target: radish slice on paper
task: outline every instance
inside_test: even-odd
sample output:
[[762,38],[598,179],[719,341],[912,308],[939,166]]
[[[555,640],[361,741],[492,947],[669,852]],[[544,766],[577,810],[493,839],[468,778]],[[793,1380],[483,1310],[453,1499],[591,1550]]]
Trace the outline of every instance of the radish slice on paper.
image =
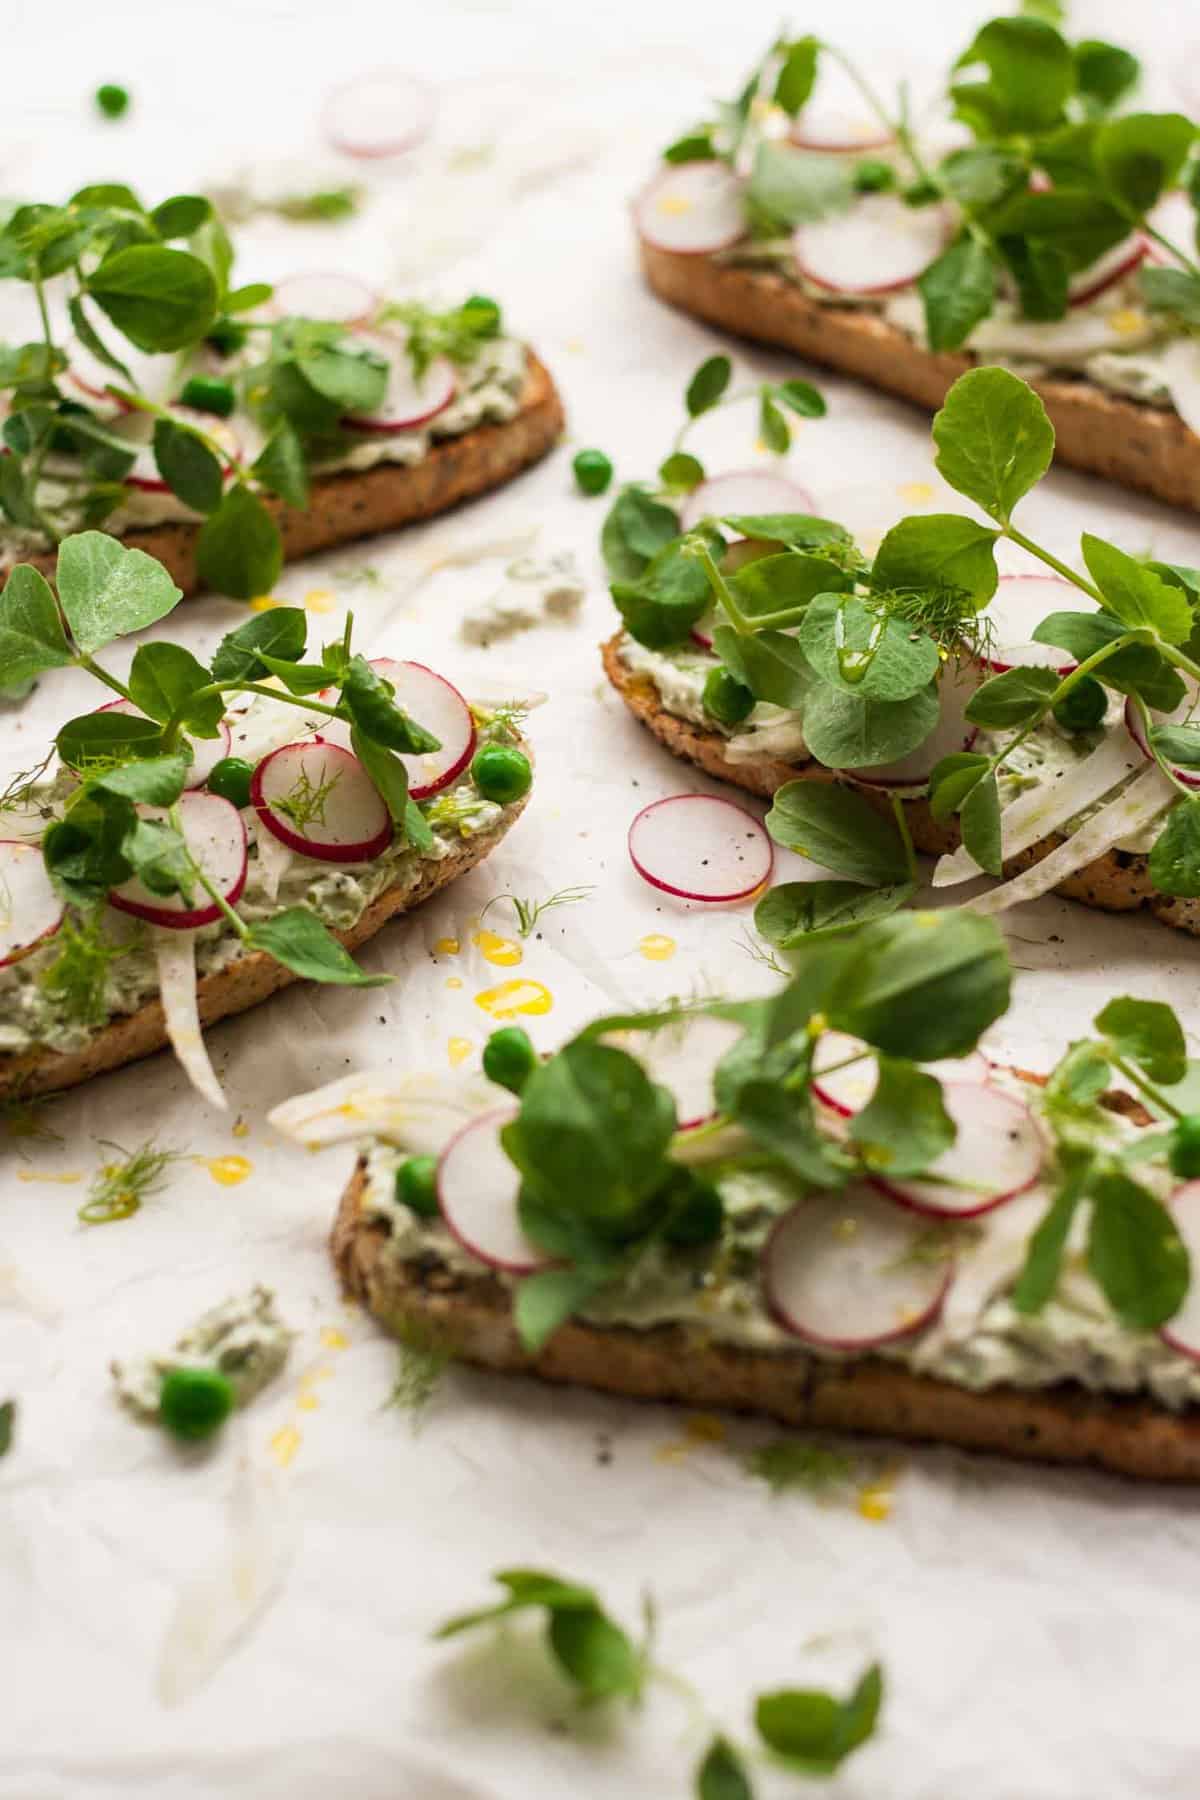
[[379,307],[380,299],[367,285],[354,277],[340,272],[311,272],[288,277],[275,284],[271,309],[278,314],[352,325],[365,323]]
[[910,286],[943,251],[950,232],[948,217],[940,207],[911,208],[895,194],[882,193],[860,196],[850,211],[798,227],[793,236],[793,250],[799,273],[817,286],[831,292],[853,294],[879,294]]
[[64,902],[56,892],[46,869],[40,846],[17,840],[2,840],[0,844],[0,967],[18,960],[59,928],[64,912]]
[[405,339],[386,333],[359,332],[356,338],[386,358],[389,365],[387,390],[379,407],[372,414],[346,414],[342,424],[355,431],[385,434],[418,427],[444,411],[452,402],[457,391],[457,376],[453,365],[444,357],[435,357],[419,380],[415,376]]
[[363,159],[379,159],[399,155],[419,144],[429,134],[436,112],[435,92],[423,81],[401,71],[381,71],[346,82],[333,90],[326,100],[322,115],[323,130],[330,144],[347,155]]
[[1057,611],[1093,611],[1096,607],[1071,584],[1056,575],[1005,575],[1000,578],[996,593],[988,604],[986,615],[992,624],[996,648],[986,660],[988,668],[999,673],[1016,666],[1050,667],[1065,673],[1078,666],[1067,652],[1053,646],[1040,644],[1033,639],[1033,632],[1048,615]]
[[727,248],[745,236],[744,183],[721,161],[695,161],[664,168],[643,190],[634,203],[634,219],[643,237],[658,249],[686,254],[705,254]]
[[1188,1251],[1191,1262],[1192,1276],[1189,1288],[1180,1308],[1160,1331],[1161,1338],[1172,1348],[1191,1357],[1200,1359],[1200,1181],[1192,1180],[1177,1188],[1169,1202],[1173,1221]]
[[845,773],[854,780],[865,784],[889,787],[913,787],[925,785],[938,762],[946,755],[970,748],[978,732],[965,718],[965,709],[981,680],[981,670],[973,662],[963,659],[944,665],[939,682],[940,718],[929,738],[906,756],[893,763],[846,769]]
[[[393,686],[396,704],[440,741],[439,750],[425,754],[416,753],[400,756],[409,774],[410,797],[417,801],[432,796],[456,780],[470,762],[476,748],[476,726],[468,702],[451,683],[422,664],[383,658],[373,659],[370,667]],[[350,749],[350,726],[341,720],[321,726],[320,741]],[[333,690],[324,690],[320,698],[332,698]]]
[[712,477],[698,485],[688,496],[681,510],[681,524],[688,531],[706,517],[787,513],[811,514],[815,504],[811,495],[801,486],[787,477],[764,469],[743,469]]
[[221,1110],[227,1110],[227,1101],[211,1063],[202,1033],[199,1015],[194,933],[177,930],[155,929],[154,949],[165,1028],[173,1049],[193,1086],[210,1104]]
[[695,1012],[653,1033],[616,1033],[607,1039],[639,1060],[653,1080],[673,1092],[680,1129],[691,1129],[713,1116],[716,1107],[712,1086],[716,1067],[729,1049],[744,1035],[744,1026],[734,1021]]
[[946,1081],[943,1086],[944,1106],[958,1129],[954,1143],[919,1177],[876,1176],[877,1183],[895,1199],[919,1212],[940,1216],[971,1217],[988,1211],[1030,1187],[1038,1179],[1043,1159],[1043,1139],[1033,1113],[1020,1099],[989,1083]]
[[791,142],[800,148],[818,152],[855,154],[886,149],[894,141],[891,134],[884,132],[877,119],[864,111],[855,112],[849,108],[806,107],[793,123],[789,134]]
[[[822,1032],[818,1040],[813,1059],[813,1091],[818,1100],[842,1117],[850,1117],[864,1108],[874,1094],[878,1079],[878,1069],[874,1053],[863,1041],[836,1030]],[[980,1051],[974,1051],[962,1059],[945,1059],[920,1065],[923,1070],[944,1082],[984,1083],[990,1076],[990,1064]]]
[[516,1115],[516,1107],[500,1107],[473,1120],[453,1137],[442,1152],[437,1165],[436,1179],[439,1207],[448,1229],[465,1250],[490,1266],[512,1274],[528,1274],[546,1265],[550,1259],[524,1234],[516,1211],[522,1178],[501,1144],[499,1130]]
[[1106,252],[1092,264],[1071,276],[1068,285],[1068,303],[1072,306],[1084,305],[1095,299],[1138,267],[1148,253],[1149,242],[1139,230]]
[[[1200,723],[1200,709],[1195,683],[1189,683],[1189,690],[1177,708],[1169,713],[1154,711],[1150,714],[1152,726],[1185,723]],[[1154,761],[1150,745],[1143,729],[1142,713],[1131,697],[1125,704],[1125,722],[1130,736],[1147,760]],[[1187,787],[1200,789],[1200,770],[1173,764],[1168,764],[1176,778]]]
[[[186,784],[186,790],[200,789],[205,785],[214,766],[230,754],[231,732],[229,724],[223,720],[220,724],[217,737],[211,739],[189,738],[193,753],[193,760],[189,768]],[[131,701],[119,699],[96,710],[103,712],[119,712],[135,717],[146,717]]]
[[[230,906],[235,905],[244,890],[247,872],[247,834],[239,811],[230,801],[206,791],[185,791],[178,804],[184,840],[191,857]],[[165,896],[156,894],[135,877],[109,892],[109,901],[116,909],[172,930],[192,930],[220,919],[221,909],[197,883],[193,888],[190,904],[181,893]],[[167,808],[138,805],[138,816],[147,820],[168,820]]]
[[761,822],[729,800],[694,794],[680,794],[651,803],[635,817],[628,834],[628,849],[635,869],[651,886],[682,899],[709,903],[744,899],[755,893],[769,879],[773,865],[772,844]]
[[861,1182],[843,1192],[816,1194],[797,1203],[774,1226],[762,1253],[762,1277],[768,1309],[782,1328],[813,1344],[849,1351],[865,1350],[911,1334],[935,1317],[951,1278],[949,1266],[911,1255],[922,1228],[906,1211],[870,1185]]
[[251,802],[264,825],[289,849],[319,860],[343,863],[368,862],[387,848],[393,837],[393,823],[386,805],[360,760],[342,747],[320,741],[287,745],[266,757],[255,769],[251,784]]
[[[240,459],[242,448],[240,437],[230,421],[185,407],[176,406],[169,409],[172,418],[181,425],[193,427],[216,441],[235,462]],[[152,442],[148,441],[138,447],[137,458],[130,473],[124,477],[124,484],[137,490],[156,493],[171,493],[170,485],[163,480],[157,466]],[[229,471],[225,470],[225,479],[229,480]]]

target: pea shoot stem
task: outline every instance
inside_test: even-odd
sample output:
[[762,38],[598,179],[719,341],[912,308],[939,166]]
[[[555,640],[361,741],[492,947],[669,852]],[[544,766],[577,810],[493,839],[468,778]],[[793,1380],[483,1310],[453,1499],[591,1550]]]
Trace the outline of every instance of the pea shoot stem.
[[1113,1065],[1125,1078],[1134,1087],[1157,1106],[1161,1108],[1173,1119],[1177,1121],[1184,1117],[1183,1111],[1163,1095],[1160,1090],[1123,1057],[1110,1051],[1110,1059]]
[[1099,589],[1090,582],[1024,534],[1008,520],[1001,525],[1002,534],[1052,569],[1062,578],[1081,590],[1103,606],[1104,598]]
[[891,794],[891,804],[893,815],[903,847],[910,880],[915,886],[918,880],[918,872],[913,844],[902,799],[894,789]]

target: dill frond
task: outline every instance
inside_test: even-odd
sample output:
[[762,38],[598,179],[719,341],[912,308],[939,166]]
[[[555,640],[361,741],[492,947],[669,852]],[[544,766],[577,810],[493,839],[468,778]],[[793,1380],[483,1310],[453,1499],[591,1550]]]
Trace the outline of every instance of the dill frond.
[[855,1474],[854,1462],[849,1455],[813,1441],[778,1438],[746,1454],[744,1464],[750,1474],[764,1480],[775,1495],[801,1488],[817,1498],[830,1498],[850,1484]]
[[439,1344],[417,1327],[411,1325],[399,1341],[396,1375],[386,1405],[407,1412],[412,1420],[414,1429],[418,1429],[428,1408],[435,1396],[446,1369],[452,1359],[452,1352],[443,1344]]
[[144,1199],[162,1190],[169,1167],[183,1159],[183,1153],[159,1148],[151,1138],[132,1152],[109,1140],[96,1140],[100,1147],[116,1153],[121,1160],[111,1160],[100,1167],[91,1184],[88,1198],[77,1212],[80,1221],[91,1226],[129,1218],[139,1210]]
[[0,811],[15,810],[32,807],[37,801],[37,790],[43,781],[56,753],[52,748],[41,763],[34,768],[14,773],[0,793]]
[[47,996],[60,1002],[71,1019],[90,1027],[102,1026],[108,1019],[107,980],[111,963],[133,947],[115,944],[104,935],[99,916],[97,912],[78,921],[67,914],[53,940],[55,959],[38,975],[38,985]]
[[748,929],[744,929],[741,937],[738,941],[738,947],[755,962],[760,964],[781,977],[791,976],[792,971],[780,961],[776,954],[759,941],[752,937]]
[[272,801],[273,807],[291,821],[302,834],[311,823],[324,825],[326,821],[325,813],[330,796],[342,778],[339,770],[329,780],[314,784],[306,768],[302,768],[296,782],[287,795]]
[[494,896],[483,908],[480,915],[481,921],[491,907],[506,900],[513,906],[519,935],[523,940],[529,937],[540,918],[551,909],[584,901],[594,892],[594,885],[588,884],[562,889],[542,900],[524,899],[512,894],[505,893]]

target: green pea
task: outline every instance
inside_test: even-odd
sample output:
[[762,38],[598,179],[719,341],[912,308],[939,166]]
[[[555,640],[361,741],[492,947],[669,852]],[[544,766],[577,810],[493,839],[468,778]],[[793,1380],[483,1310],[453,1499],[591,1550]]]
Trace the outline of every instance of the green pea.
[[532,779],[532,768],[528,757],[515,747],[489,743],[478,751],[471,765],[471,775],[480,793],[487,799],[503,804],[515,801],[528,792]]
[[196,375],[186,380],[180,395],[180,403],[185,406],[226,418],[233,412],[236,400],[235,391],[232,382],[219,377]]
[[582,492],[590,496],[603,494],[610,485],[613,475],[613,464],[607,455],[598,449],[588,448],[578,452],[573,459],[572,466],[577,485]]
[[1168,1155],[1171,1172],[1184,1179],[1192,1179],[1200,1176],[1200,1114],[1190,1114],[1183,1117],[1177,1122],[1170,1135]]
[[97,107],[104,116],[111,119],[121,118],[128,109],[130,104],[130,95],[124,87],[114,84],[103,84],[96,90],[95,99]]
[[159,1401],[159,1415],[162,1424],[172,1435],[187,1441],[200,1441],[213,1435],[225,1421],[235,1405],[235,1392],[231,1382],[217,1370],[201,1367],[177,1367],[167,1371],[162,1378]]
[[710,671],[705,680],[702,695],[704,710],[721,724],[732,726],[744,721],[755,705],[755,697],[751,689],[737,679],[727,667],[719,665]]
[[505,1027],[492,1033],[484,1047],[482,1058],[483,1070],[488,1079],[516,1094],[520,1093],[533,1070],[538,1066],[540,1059],[527,1033],[521,1027]]
[[1054,719],[1067,732],[1079,732],[1097,728],[1104,719],[1108,704],[1106,692],[1102,685],[1092,677],[1085,675],[1052,710]]
[[226,757],[217,762],[208,776],[206,785],[209,791],[229,801],[240,809],[249,805],[253,766],[246,760],[236,757]]
[[432,1154],[409,1157],[397,1170],[395,1179],[396,1199],[422,1218],[436,1217],[439,1210],[436,1183],[437,1160]]
[[857,191],[865,193],[885,191],[894,187],[896,180],[895,171],[891,164],[879,159],[868,158],[858,163],[854,171],[854,185]]
[[230,355],[241,349],[248,342],[249,333],[244,325],[228,317],[221,317],[215,321],[207,335],[206,342],[223,355]]

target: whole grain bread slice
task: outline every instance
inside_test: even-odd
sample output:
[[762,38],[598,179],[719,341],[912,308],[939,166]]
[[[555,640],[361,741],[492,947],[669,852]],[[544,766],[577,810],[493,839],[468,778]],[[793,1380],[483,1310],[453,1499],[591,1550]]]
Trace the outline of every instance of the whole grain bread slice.
[[[619,632],[601,646],[606,675],[630,711],[673,754],[696,765],[708,775],[734,784],[753,794],[768,798],[782,785],[793,780],[816,781],[851,786],[882,813],[891,814],[891,800],[884,791],[866,784],[856,784],[815,762],[796,765],[763,756],[750,761],[731,761],[722,735],[667,712],[650,677],[627,669],[619,654],[623,633]],[[1083,867],[1058,885],[1054,891],[1098,910],[1121,912],[1145,909],[1165,925],[1200,937],[1200,901],[1163,895],[1152,886],[1146,854],[1114,849]],[[902,802],[914,845],[922,854],[941,855],[958,847],[959,839],[957,820],[935,821],[926,798],[918,797]],[[1066,840],[1062,833],[1052,833],[1004,863],[1005,875],[1013,875],[1037,863]]]
[[[976,362],[969,354],[928,352],[898,328],[862,308],[818,303],[779,273],[724,264],[708,256],[666,251],[639,239],[641,263],[647,283],[660,298],[702,320],[756,342],[794,351],[806,359],[860,378],[871,385],[930,410],[939,408],[953,382]],[[1176,505],[1200,511],[1200,440],[1174,411],[1110,393],[1083,377],[1045,376],[1030,381],[1044,402],[1056,435],[1056,456],[1065,463]]]
[[[363,471],[350,470],[316,478],[312,483],[309,506],[301,511],[273,498],[266,502],[281,531],[285,561],[290,561],[358,539],[424,520],[504,484],[551,451],[565,427],[562,403],[549,371],[532,351],[528,351],[525,383],[518,413],[508,422],[482,424],[462,434],[435,442],[420,462],[410,466],[384,463]],[[196,568],[196,548],[200,527],[197,523],[171,522],[124,532],[121,542],[159,559],[186,595],[202,587]],[[26,559],[50,578],[55,571],[56,551]]]
[[[61,1091],[167,1048],[169,1042],[162,1005],[156,998],[129,1015],[116,1018],[93,1035],[84,1048],[68,1053],[42,1047],[0,1056],[0,1099],[29,1098]],[[352,927],[332,934],[351,952],[367,942],[393,917],[409,912],[479,864],[503,838],[525,806],[525,799],[507,809],[505,819],[491,830],[463,840],[446,858],[426,861],[415,884],[395,884],[378,895]],[[300,978],[264,952],[239,955],[225,967],[199,977],[197,991],[201,1023],[206,1027],[228,1016],[247,1010]]]

